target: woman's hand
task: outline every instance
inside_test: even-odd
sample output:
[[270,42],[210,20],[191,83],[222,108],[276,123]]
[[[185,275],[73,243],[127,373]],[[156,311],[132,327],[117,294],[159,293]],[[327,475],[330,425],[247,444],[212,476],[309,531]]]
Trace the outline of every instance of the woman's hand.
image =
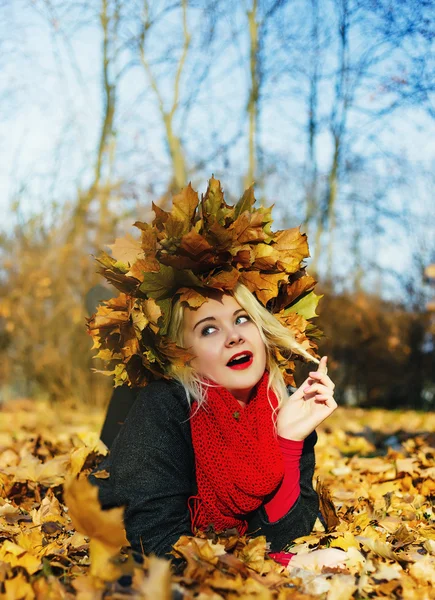
[[317,371],[310,372],[308,377],[304,382],[291,396],[286,399],[279,410],[277,418],[277,432],[280,437],[297,441],[304,439],[338,407],[334,399],[333,392],[335,386],[327,374],[327,356],[321,358]]

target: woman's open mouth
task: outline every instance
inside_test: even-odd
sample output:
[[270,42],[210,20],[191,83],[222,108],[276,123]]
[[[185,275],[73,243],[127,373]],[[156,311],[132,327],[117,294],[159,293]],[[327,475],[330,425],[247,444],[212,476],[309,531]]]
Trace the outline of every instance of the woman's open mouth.
[[253,359],[253,355],[250,351],[245,351],[234,355],[228,362],[227,365],[230,368],[234,370],[242,370],[247,368],[252,365]]

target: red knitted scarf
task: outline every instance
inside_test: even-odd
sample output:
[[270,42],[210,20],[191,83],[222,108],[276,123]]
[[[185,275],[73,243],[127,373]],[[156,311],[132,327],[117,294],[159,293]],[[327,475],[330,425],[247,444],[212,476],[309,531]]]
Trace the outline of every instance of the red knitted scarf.
[[236,527],[241,535],[246,532],[247,526],[244,516],[261,505],[265,497],[276,489],[283,477],[284,469],[282,456],[275,433],[273,411],[278,405],[277,397],[272,390],[267,391],[268,373],[265,372],[248,404],[243,408],[232,394],[223,387],[211,387],[208,392],[207,402],[199,407],[196,401],[192,406],[190,423],[195,457],[198,494],[189,499],[192,521],[192,532],[196,528],[204,530],[210,525],[214,526],[215,532]]

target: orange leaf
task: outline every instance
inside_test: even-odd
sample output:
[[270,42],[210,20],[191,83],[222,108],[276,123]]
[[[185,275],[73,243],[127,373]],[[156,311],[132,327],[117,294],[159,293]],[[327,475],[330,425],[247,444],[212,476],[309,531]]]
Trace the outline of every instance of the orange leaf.
[[273,246],[274,250],[278,253],[279,259],[278,265],[288,273],[295,273],[300,267],[301,261],[309,256],[309,253],[307,239],[305,234],[301,234],[299,228],[293,228],[281,231],[278,231],[275,235]]
[[115,243],[107,246],[112,250],[112,255],[115,260],[125,264],[132,265],[142,253],[141,243],[128,234],[124,237],[115,239]]
[[191,308],[199,308],[203,303],[207,301],[207,297],[201,294],[198,290],[190,288],[180,288],[177,293],[180,294],[179,301],[187,304]]
[[265,306],[269,300],[277,295],[279,283],[286,279],[286,275],[283,273],[271,274],[267,274],[257,271],[251,270],[253,271],[242,271],[240,274],[240,282],[244,284],[251,292],[255,293],[259,301]]
[[194,191],[190,183],[178,194],[173,197],[173,205],[171,215],[175,220],[184,224],[183,229],[183,233],[184,233],[190,230],[195,214],[199,202],[198,193]]
[[259,212],[251,213],[244,211],[230,227],[234,232],[234,237],[238,242],[240,244],[244,244],[249,242],[262,241],[268,237],[263,230],[263,217]]
[[[195,230],[193,228],[190,232],[183,236],[180,245],[180,250],[184,251],[191,255],[196,256],[203,253],[211,253],[211,259],[214,259],[214,253],[213,248],[207,240]],[[201,262],[203,259],[201,257]]]

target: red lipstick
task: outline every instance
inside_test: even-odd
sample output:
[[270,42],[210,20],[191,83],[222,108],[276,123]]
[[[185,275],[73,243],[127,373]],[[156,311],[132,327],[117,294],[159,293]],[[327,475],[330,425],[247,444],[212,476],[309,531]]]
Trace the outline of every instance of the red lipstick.
[[228,361],[227,366],[234,370],[243,370],[248,368],[252,365],[253,361],[253,356],[252,352],[248,351],[243,351],[245,352],[240,352],[236,354]]

